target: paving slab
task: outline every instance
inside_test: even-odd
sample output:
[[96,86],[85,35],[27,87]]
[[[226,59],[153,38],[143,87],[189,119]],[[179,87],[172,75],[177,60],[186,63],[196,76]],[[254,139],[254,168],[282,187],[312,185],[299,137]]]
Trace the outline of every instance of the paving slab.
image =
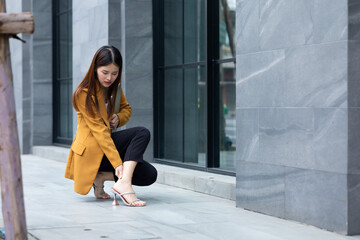
[[[121,204],[115,207],[111,205],[112,200],[99,200],[94,198],[92,189],[86,197],[73,192],[73,181],[64,178],[65,163],[32,155],[22,155],[22,163],[26,213],[28,229],[31,239],[50,240],[65,239],[69,240],[116,239],[134,239],[207,240],[211,239],[242,240],[308,240],[359,240],[360,236],[344,236],[306,225],[236,208],[234,201],[157,183],[149,187],[135,187],[138,197],[147,201],[148,206],[140,208],[131,208]],[[110,192],[112,182],[106,182],[105,190]],[[0,228],[4,227],[1,214]]]

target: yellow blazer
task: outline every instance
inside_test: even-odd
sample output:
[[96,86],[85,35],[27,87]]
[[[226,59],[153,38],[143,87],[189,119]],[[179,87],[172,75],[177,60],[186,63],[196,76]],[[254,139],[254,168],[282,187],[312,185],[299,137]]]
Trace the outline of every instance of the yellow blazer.
[[[79,109],[77,113],[78,124],[76,134],[71,146],[66,168],[65,173],[65,177],[74,180],[74,188],[75,192],[85,195],[90,191],[97,173],[104,154],[105,154],[114,168],[115,168],[122,164],[122,160],[117,150],[111,137],[111,131],[105,103],[103,96],[99,88],[97,88],[96,96],[97,95],[101,117],[96,114],[96,110],[94,106],[95,117],[91,117],[86,111],[85,106],[87,92],[88,90],[84,89],[75,100]],[[116,114],[119,118],[119,127],[125,125],[129,120],[132,109],[128,103],[121,89],[120,112]]]

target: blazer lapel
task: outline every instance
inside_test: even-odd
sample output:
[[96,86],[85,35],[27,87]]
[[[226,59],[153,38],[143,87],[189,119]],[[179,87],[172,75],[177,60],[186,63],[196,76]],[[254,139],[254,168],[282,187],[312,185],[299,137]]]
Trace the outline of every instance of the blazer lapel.
[[[101,116],[104,122],[109,129],[110,129],[109,119],[108,118],[107,111],[104,99],[99,87],[97,85],[96,91],[97,89],[96,94],[98,98],[99,108]],[[95,97],[93,96],[92,96],[93,98]]]
[[104,100],[101,92],[99,92],[98,97],[99,95],[98,99],[99,103],[99,107],[101,115],[106,125],[110,128],[110,124],[109,123],[107,111],[106,107],[105,102]]

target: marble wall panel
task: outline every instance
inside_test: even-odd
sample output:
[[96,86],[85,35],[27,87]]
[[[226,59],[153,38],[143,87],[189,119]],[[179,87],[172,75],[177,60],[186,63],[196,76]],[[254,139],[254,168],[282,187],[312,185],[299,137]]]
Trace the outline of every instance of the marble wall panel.
[[348,116],[348,112],[346,108],[327,108],[325,109],[314,109],[314,133],[313,146],[314,156],[312,164],[306,167],[313,169],[323,170],[325,171],[347,174],[347,170],[348,146],[348,133],[347,128]]
[[40,40],[34,40],[33,47],[33,76],[34,80],[37,79],[51,78],[52,76],[52,40],[42,40],[38,39]]
[[153,85],[152,78],[153,74],[152,71],[139,71],[137,72],[128,72],[127,75],[126,88],[127,92],[126,96],[129,103],[133,108],[146,109],[153,109]]
[[[52,39],[52,24],[49,23],[52,23],[52,10],[50,9],[47,11],[38,12],[34,11],[33,14],[34,18],[35,30],[33,34],[33,38],[41,40],[46,39]],[[40,4],[40,5],[47,6],[43,4],[45,3]],[[33,5],[36,7],[37,3]],[[46,5],[49,6],[49,4]],[[50,6],[51,8],[51,3]]]
[[34,108],[33,127],[34,131],[33,136],[33,144],[36,145],[51,145],[52,143],[52,104],[47,103],[43,104],[38,103],[40,104],[34,104]]
[[359,202],[360,196],[360,175],[356,174],[350,174],[347,179],[348,185],[348,234],[351,235],[360,234],[360,206]]
[[237,151],[236,152],[237,156],[236,157],[237,161],[244,161],[259,162],[259,114],[258,109],[236,109],[236,122],[237,126],[236,131],[236,140],[237,138],[236,147]]
[[259,32],[260,42],[260,49],[265,50],[291,47],[313,43],[313,27],[312,12],[314,5],[314,0],[289,0],[285,1],[275,0],[260,0]]
[[284,218],[285,216],[285,171],[285,167],[268,164],[254,163],[239,161],[237,165],[236,188],[236,201],[237,207],[245,208],[250,210]]
[[263,109],[259,109],[259,162],[263,162],[285,166],[302,167],[307,168],[313,164],[313,143],[314,121],[314,115],[312,109],[306,108],[290,108],[286,109],[282,108],[269,109],[265,108]]
[[314,34],[313,38],[315,43],[320,43],[347,40],[348,34],[348,7],[347,0],[315,0],[314,3],[313,19],[314,25]]
[[36,1],[36,4],[33,4],[32,10],[34,11],[32,12],[51,12],[52,10],[51,6],[53,5],[49,4],[49,1]]
[[34,93],[33,100],[34,106],[38,105],[39,104],[52,104],[52,83],[51,79],[47,79],[46,81],[40,81],[34,82],[34,86],[33,93]]
[[295,168],[286,168],[285,189],[285,216],[286,218],[312,225],[325,229],[341,233],[346,233],[347,227],[347,178],[345,174],[336,174],[319,171],[307,170],[302,170]]
[[[109,2],[108,1],[98,0],[87,0],[85,5],[82,0],[72,0],[72,5],[73,11],[78,10],[83,11],[83,10],[87,11],[86,10],[98,7],[100,5],[105,2]],[[107,12],[107,11],[105,12],[106,14]],[[106,15],[104,13],[102,14]]]
[[[121,38],[121,6],[120,1],[118,1],[110,0],[108,6],[109,4],[109,10],[108,8],[109,14],[109,18],[108,23],[109,21],[109,44],[113,45],[114,44],[110,43],[110,39],[116,39],[120,40]],[[121,45],[117,46],[119,49],[120,51]]]
[[299,47],[286,50],[286,57],[285,61],[286,67],[286,73],[285,77],[286,81],[286,101],[289,107],[347,107],[347,42],[338,42],[336,43],[326,44],[306,46]]
[[[131,1],[126,1],[125,3],[127,19],[125,29],[126,33],[126,37],[152,37],[152,0],[133,0]],[[131,19],[129,22],[129,17]]]
[[360,107],[360,69],[359,67],[360,63],[360,41],[348,41],[348,80],[347,78],[348,84],[348,106],[351,107]]
[[118,48],[122,55],[123,53],[121,50],[121,39],[115,38],[109,38],[109,45],[111,45],[117,48]]
[[91,27],[89,24],[89,15],[87,15],[73,23],[73,45],[82,44],[83,44],[89,41],[90,32]]
[[52,122],[53,118],[52,113],[52,39],[52,23],[52,12],[51,14],[52,5],[52,1],[46,1],[46,3],[37,1],[32,1],[32,9],[39,9],[39,12],[33,11],[35,23],[35,32],[32,38],[32,44],[30,52],[30,57],[32,60],[32,64],[30,64],[30,69],[32,76],[32,92],[33,114],[32,121],[33,119],[33,145],[52,145]]
[[109,24],[108,11],[108,5],[107,1],[104,1],[107,3],[104,4],[100,4],[94,8],[89,9],[89,24],[88,22],[89,30],[89,38],[88,40],[92,41],[96,41],[100,39],[104,39],[104,38],[108,39],[108,33],[109,35],[108,28]]
[[240,54],[252,52],[258,52],[260,49],[260,38],[259,34],[260,14],[260,0],[238,0],[236,6],[236,50],[237,54]]
[[357,0],[348,0],[348,39],[351,40],[360,40],[360,2]]
[[152,53],[153,47],[152,37],[139,37],[131,38],[133,37],[129,38],[126,38],[126,72],[130,72],[147,71],[147,72],[152,71],[153,65],[153,51]]
[[248,54],[238,55],[236,65],[237,69],[236,96],[236,107],[276,107],[285,106],[288,104],[285,100],[285,86],[286,82],[285,75],[285,50],[273,50],[275,51],[270,51]]
[[360,174],[360,150],[359,146],[360,140],[360,108],[349,108],[348,111],[348,160],[347,165],[348,169],[348,173],[353,174]]

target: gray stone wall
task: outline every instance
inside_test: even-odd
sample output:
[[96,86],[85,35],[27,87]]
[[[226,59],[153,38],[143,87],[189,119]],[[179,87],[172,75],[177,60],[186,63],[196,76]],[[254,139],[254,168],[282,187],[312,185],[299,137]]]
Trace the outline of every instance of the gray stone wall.
[[[359,56],[354,53],[360,49],[357,41],[350,41],[360,28],[348,26],[348,10],[354,16],[358,14],[358,5],[351,7],[353,1],[341,0],[334,1],[322,0],[278,0],[274,1],[262,0],[239,0],[237,4],[237,101],[237,206],[279,217],[298,221],[334,231],[349,234],[360,233],[360,209],[354,205],[360,190],[358,171],[352,172],[359,167],[357,159],[359,150],[355,147],[359,142],[359,111],[354,104],[356,98],[357,76],[358,67],[352,70],[350,66],[359,64]],[[350,87],[352,81],[355,87]]]
[[33,145],[51,145],[53,141],[52,136],[53,124],[53,117],[52,84],[53,80],[52,71],[52,1],[32,1],[32,10],[35,22],[35,31],[32,37],[32,51],[31,55],[32,63],[31,67],[33,82],[32,86],[33,120]]

